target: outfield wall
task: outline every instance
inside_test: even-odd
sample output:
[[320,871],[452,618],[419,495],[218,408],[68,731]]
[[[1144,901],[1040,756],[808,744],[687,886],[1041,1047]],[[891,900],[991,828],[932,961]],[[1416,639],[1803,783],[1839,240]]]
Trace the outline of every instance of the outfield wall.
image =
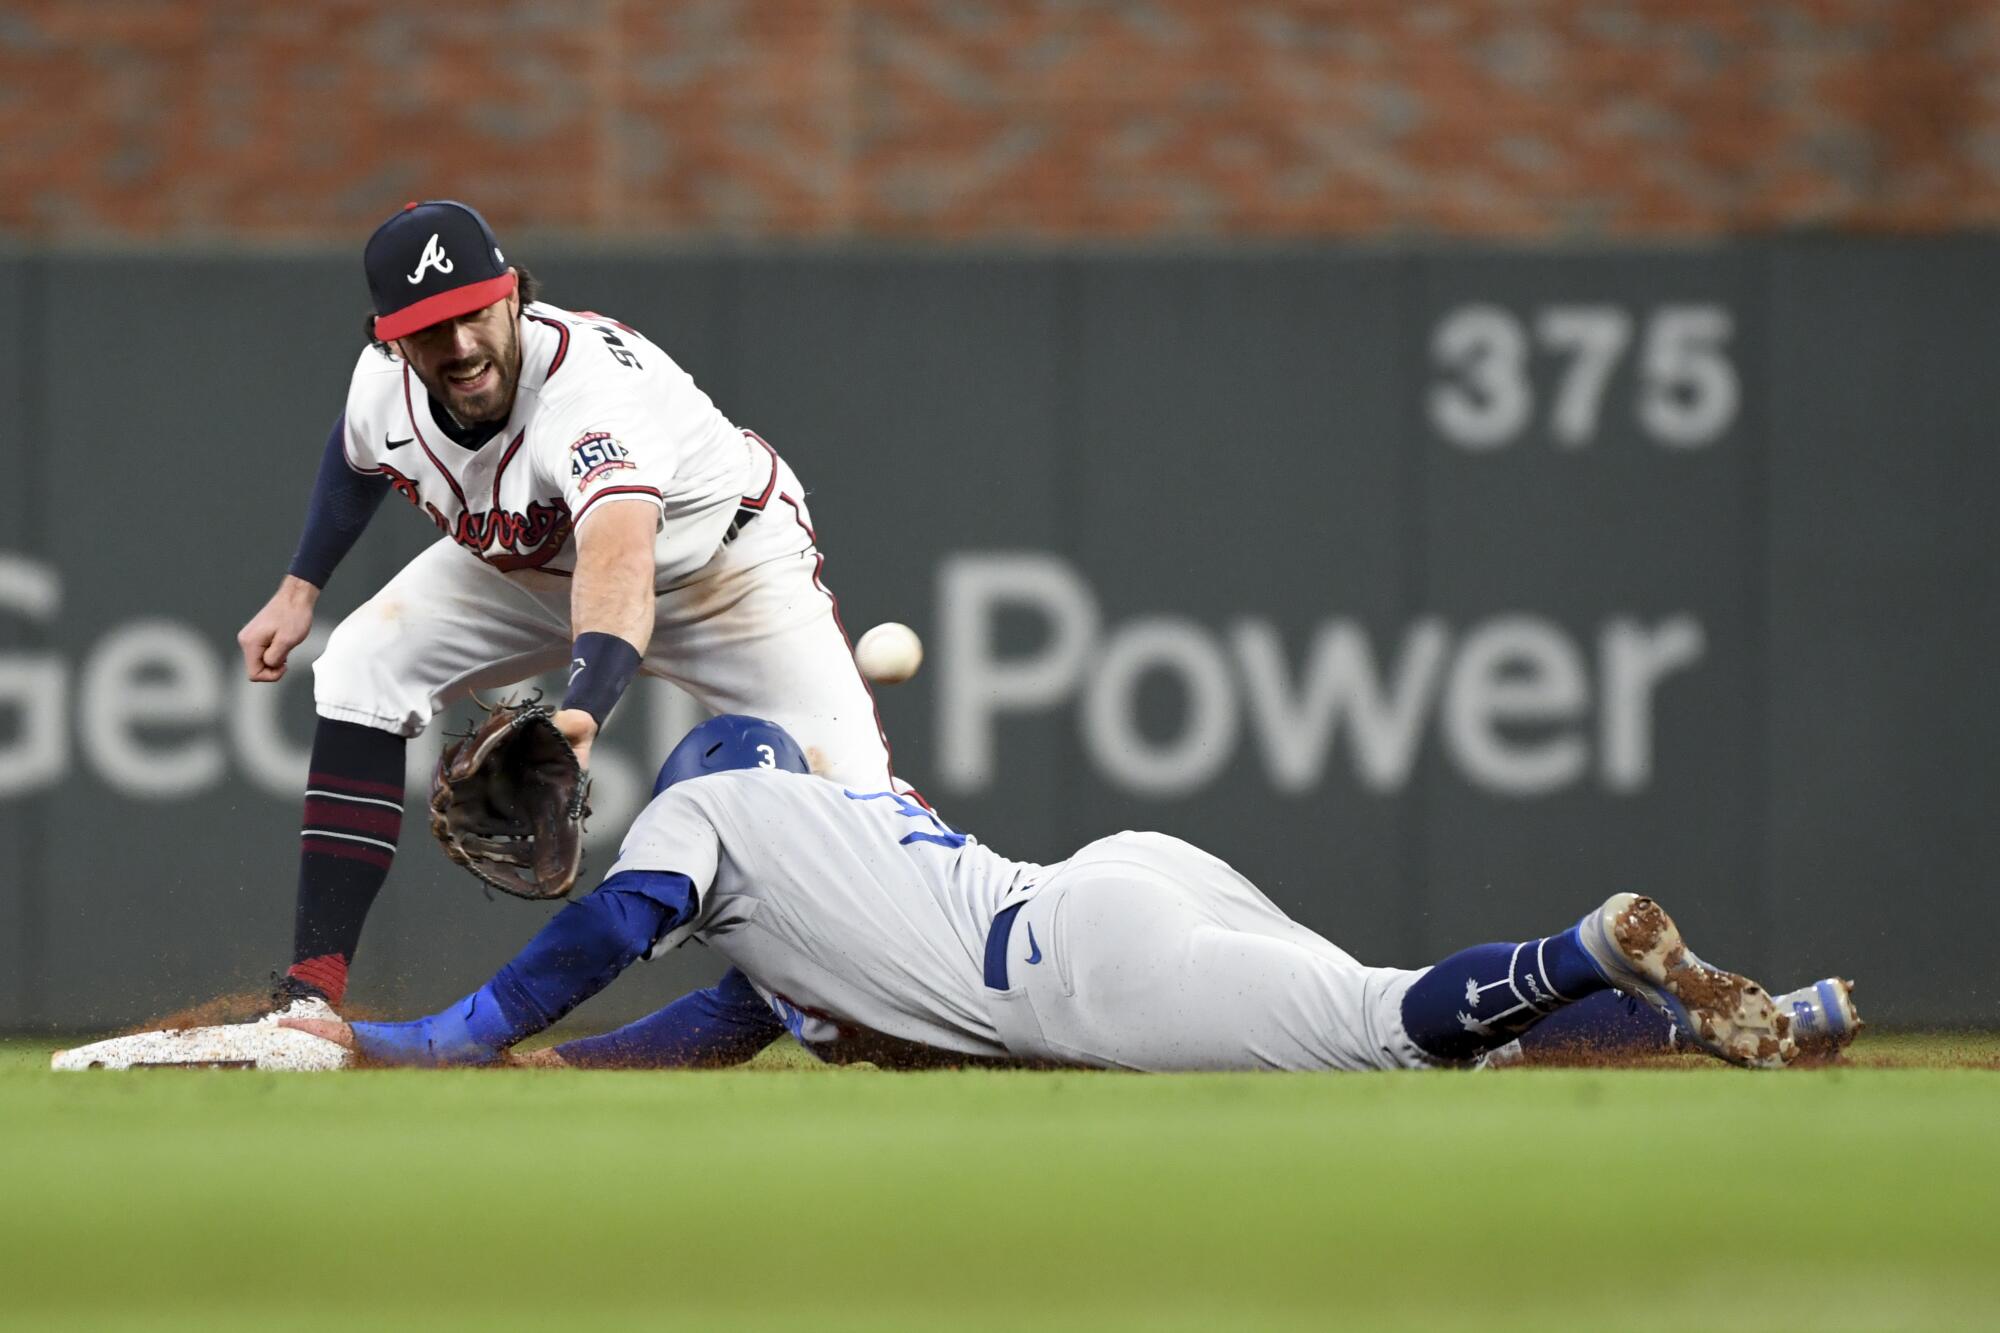
[[[663,343],[736,420],[767,435],[805,477],[847,626],[908,620],[931,648],[918,681],[880,694],[899,769],[955,820],[1011,855],[1047,860],[1118,827],[1163,827],[1230,858],[1286,908],[1367,959],[1414,963],[1466,942],[1552,929],[1617,887],[1660,894],[1707,952],[1786,986],[1833,971],[1858,975],[1873,1018],[2000,1024],[1989,947],[2000,930],[2000,730],[1986,676],[2000,642],[1992,363],[2000,336],[2000,248],[1989,242],[1796,241],[1679,251],[1386,253],[1319,251],[1177,257],[755,254],[708,258],[530,254],[554,301],[613,312]],[[339,411],[365,296],[351,257],[55,256],[0,261],[0,639],[0,1028],[124,1023],[224,989],[258,985],[287,949],[309,688],[244,684],[232,637],[285,566],[327,422]],[[396,1011],[443,1002],[479,981],[546,912],[481,896],[412,819],[356,970],[355,1000]],[[600,757],[597,866],[689,706],[652,684],[622,708]],[[391,502],[327,592],[327,628],[435,534],[427,521]],[[636,1014],[718,969],[697,950],[611,992],[582,1018]]]

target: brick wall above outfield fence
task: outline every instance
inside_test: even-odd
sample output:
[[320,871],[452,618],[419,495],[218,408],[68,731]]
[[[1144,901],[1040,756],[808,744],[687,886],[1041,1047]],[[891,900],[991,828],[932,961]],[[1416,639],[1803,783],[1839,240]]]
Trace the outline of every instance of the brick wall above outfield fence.
[[494,5],[425,7],[394,0],[289,3],[0,0],[0,234],[29,239],[354,238],[408,196],[475,199],[503,227],[636,237],[1142,238],[1454,235],[1529,238],[1696,236],[1804,228],[1937,232],[2000,225],[2000,9],[1987,0],[1126,0],[704,0],[510,0]]

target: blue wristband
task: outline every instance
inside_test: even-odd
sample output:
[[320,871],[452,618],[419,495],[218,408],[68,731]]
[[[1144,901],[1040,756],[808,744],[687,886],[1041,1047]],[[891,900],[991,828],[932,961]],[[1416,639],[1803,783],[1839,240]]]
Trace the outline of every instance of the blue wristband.
[[602,726],[638,671],[642,658],[638,649],[619,636],[600,632],[585,632],[573,642],[570,676],[562,708],[586,711]]
[[349,1025],[359,1053],[374,1063],[431,1067],[485,1064],[498,1059],[502,1043],[491,1033],[479,1029],[493,1027],[492,1015],[478,1013],[482,993],[475,993],[440,1013],[416,1021],[399,1023],[357,1022]]

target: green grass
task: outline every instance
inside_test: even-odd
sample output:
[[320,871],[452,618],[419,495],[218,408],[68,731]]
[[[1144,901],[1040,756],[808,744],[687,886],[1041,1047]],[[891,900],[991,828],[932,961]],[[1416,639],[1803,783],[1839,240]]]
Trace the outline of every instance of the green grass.
[[0,1325],[29,1328],[440,1330],[507,1327],[1076,1328],[1926,1328],[1986,1325],[2000,1308],[2000,1042],[1869,1036],[1856,1056],[1894,1065],[1752,1075],[1713,1067],[1388,1075],[1151,1077],[990,1073],[894,1075],[798,1067],[795,1055],[732,1074],[389,1071],[299,1077],[215,1072],[50,1075],[44,1045],[0,1050]]

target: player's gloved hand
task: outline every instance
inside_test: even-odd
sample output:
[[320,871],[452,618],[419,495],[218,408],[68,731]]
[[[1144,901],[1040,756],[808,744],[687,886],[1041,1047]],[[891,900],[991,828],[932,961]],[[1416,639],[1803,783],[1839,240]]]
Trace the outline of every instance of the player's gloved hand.
[[529,899],[552,899],[568,895],[581,870],[590,781],[575,750],[548,707],[532,702],[494,705],[485,723],[470,735],[447,746],[440,755],[431,788],[432,831],[450,859],[466,867],[486,885]]

